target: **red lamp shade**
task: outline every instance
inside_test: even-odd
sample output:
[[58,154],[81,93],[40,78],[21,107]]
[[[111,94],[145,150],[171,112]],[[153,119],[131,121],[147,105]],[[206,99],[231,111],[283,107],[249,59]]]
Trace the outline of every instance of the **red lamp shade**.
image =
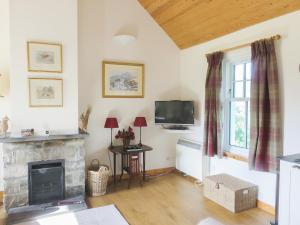
[[118,122],[116,118],[107,118],[105,124],[104,128],[118,128],[119,126],[118,127]]
[[147,123],[145,117],[136,117],[135,121],[134,122],[134,126],[137,127],[147,127]]

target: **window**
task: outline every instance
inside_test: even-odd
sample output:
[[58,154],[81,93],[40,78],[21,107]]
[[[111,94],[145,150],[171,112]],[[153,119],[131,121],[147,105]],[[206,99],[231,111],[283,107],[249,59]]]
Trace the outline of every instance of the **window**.
[[249,144],[250,136],[250,97],[251,75],[251,65],[250,60],[239,62],[227,62],[225,68],[226,83],[225,86],[225,97],[226,95],[225,104],[225,146],[226,150],[235,153],[244,155],[248,155]]

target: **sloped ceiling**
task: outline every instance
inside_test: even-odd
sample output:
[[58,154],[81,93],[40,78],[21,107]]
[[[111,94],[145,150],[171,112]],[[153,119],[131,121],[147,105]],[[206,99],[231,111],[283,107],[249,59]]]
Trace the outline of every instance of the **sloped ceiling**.
[[300,9],[300,0],[139,0],[140,3],[173,40],[179,48],[183,49],[201,43],[205,42],[255,24]]

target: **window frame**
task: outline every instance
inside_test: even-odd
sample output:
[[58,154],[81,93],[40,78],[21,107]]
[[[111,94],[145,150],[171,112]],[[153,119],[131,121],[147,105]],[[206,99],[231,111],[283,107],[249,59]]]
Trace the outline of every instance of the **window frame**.
[[[236,53],[230,54],[226,54],[222,64],[222,73],[225,75],[223,81],[223,95],[224,97],[222,101],[224,102],[224,113],[223,118],[224,122],[223,127],[224,125],[224,148],[225,152],[228,152],[240,156],[244,157],[248,157],[249,153],[249,146],[247,146],[247,137],[246,140],[246,148],[230,145],[230,123],[231,115],[230,113],[231,103],[233,99],[233,84],[235,83],[234,78],[234,66],[240,64],[244,64],[251,63],[251,53],[249,48],[248,50],[244,50]],[[250,102],[250,97],[246,98],[246,87],[247,77],[244,77],[243,81],[244,89],[244,98],[235,98],[234,102],[237,101]],[[246,113],[246,119],[245,128],[247,128],[248,118],[248,113]],[[248,110],[250,104],[247,103],[246,110]],[[243,75],[246,76],[245,70]],[[244,69],[246,70],[246,65]],[[246,130],[247,133],[247,129]]]

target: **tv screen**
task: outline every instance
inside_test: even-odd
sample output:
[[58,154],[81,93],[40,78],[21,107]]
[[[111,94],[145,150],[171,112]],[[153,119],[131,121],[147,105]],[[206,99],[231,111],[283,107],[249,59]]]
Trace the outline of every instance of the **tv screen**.
[[172,124],[189,125],[193,125],[194,123],[194,106],[193,101],[156,101],[155,104],[155,123],[158,124]]

